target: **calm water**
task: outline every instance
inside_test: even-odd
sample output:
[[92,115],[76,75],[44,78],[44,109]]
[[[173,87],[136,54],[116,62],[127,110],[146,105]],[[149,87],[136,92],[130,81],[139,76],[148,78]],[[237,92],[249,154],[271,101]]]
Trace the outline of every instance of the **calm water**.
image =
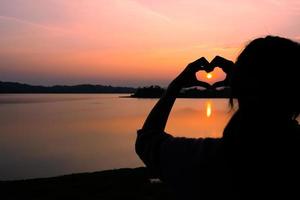
[[[117,98],[121,95],[108,94],[23,94],[19,95],[0,95],[0,180],[39,177],[43,177],[80,172],[105,170],[106,169],[129,167],[137,167],[143,165],[134,152],[134,145],[137,129],[141,127],[145,118],[157,99],[145,99]],[[220,137],[223,129],[233,112],[229,108],[227,100],[223,99],[177,99],[168,123],[167,132],[177,136],[196,137]]]

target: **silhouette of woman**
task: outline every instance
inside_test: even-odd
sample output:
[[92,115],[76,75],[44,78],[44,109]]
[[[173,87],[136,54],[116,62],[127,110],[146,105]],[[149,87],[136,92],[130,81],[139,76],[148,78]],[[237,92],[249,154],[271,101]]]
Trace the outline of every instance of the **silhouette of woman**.
[[[296,119],[299,114],[299,85],[300,49],[298,43],[280,37],[269,36],[256,39],[249,43],[234,63],[218,56],[210,63],[203,57],[188,65],[180,75],[172,81],[165,93],[151,111],[142,128],[138,132],[136,143],[136,152],[150,171],[172,188],[179,199],[268,199],[276,198],[299,199],[300,195],[299,191],[300,169],[299,159],[300,153],[300,127]],[[232,91],[231,104],[233,106],[233,97],[237,99],[238,109],[229,122],[224,130],[222,138],[197,138],[199,139],[173,137],[164,131],[169,114],[179,91],[185,87],[195,86],[212,87],[208,84],[197,80],[195,74],[199,70],[211,71],[216,66],[221,67],[227,74],[226,80],[213,84],[214,87],[229,85]]]

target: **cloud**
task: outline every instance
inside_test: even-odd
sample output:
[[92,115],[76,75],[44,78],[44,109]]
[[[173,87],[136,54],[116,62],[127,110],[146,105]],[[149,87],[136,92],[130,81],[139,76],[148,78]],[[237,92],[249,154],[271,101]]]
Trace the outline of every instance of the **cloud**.
[[142,3],[140,2],[142,1],[131,0],[126,1],[130,4],[130,3],[136,6],[137,6],[137,8],[141,9],[143,13],[146,13],[144,14],[149,15],[162,20],[167,22],[171,22],[172,21],[170,17],[168,17],[165,15],[157,11],[156,11],[148,6],[146,5],[148,4]]
[[57,27],[49,26],[42,24],[31,22],[23,19],[19,19],[14,17],[6,16],[0,16],[0,22],[1,20],[8,21],[12,21],[12,23],[18,23],[27,25],[42,29],[46,30],[47,31],[51,31],[63,33],[69,33],[71,32],[67,30],[62,28]]

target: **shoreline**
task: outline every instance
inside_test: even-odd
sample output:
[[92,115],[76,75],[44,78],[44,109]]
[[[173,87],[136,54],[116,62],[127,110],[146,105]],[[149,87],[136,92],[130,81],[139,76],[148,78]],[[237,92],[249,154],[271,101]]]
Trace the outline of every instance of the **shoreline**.
[[[184,96],[179,96],[175,98],[188,99],[226,99],[230,98],[229,96],[227,97],[228,96],[224,97],[213,97],[209,96],[205,97],[205,96],[200,97]],[[162,97],[142,97],[126,96],[119,96],[119,98],[127,98],[142,99],[158,99]]]
[[145,167],[140,167],[138,168],[124,168],[101,171],[93,172],[79,173],[43,178],[38,178],[19,180],[0,181],[0,186],[2,189],[1,197],[5,197],[7,199],[102,199],[119,199],[123,198],[138,199],[170,199],[170,192],[166,185],[158,181],[151,181],[151,177]]

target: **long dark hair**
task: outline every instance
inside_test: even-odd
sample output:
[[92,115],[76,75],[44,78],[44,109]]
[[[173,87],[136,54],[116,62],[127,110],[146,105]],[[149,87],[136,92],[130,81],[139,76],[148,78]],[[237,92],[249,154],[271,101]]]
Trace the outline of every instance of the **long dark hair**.
[[233,105],[233,98],[237,98],[240,109],[248,108],[251,109],[255,108],[259,104],[263,104],[264,108],[275,111],[290,118],[295,119],[299,116],[299,108],[300,100],[299,96],[300,79],[299,75],[300,65],[300,44],[288,39],[275,36],[266,36],[268,37],[256,39],[249,43],[238,57],[234,67],[230,85],[232,91],[232,95],[230,99],[231,105]]

